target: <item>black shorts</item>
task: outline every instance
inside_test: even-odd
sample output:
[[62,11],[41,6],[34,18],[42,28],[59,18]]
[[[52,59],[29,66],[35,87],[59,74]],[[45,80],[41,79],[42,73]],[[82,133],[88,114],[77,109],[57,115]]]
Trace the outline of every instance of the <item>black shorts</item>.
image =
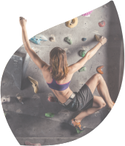
[[66,107],[65,105],[65,108],[72,111],[76,111],[85,110],[92,107],[93,101],[93,96],[89,87],[85,84],[84,84],[77,94],[75,91],[75,96],[72,101],[73,102],[69,103]]

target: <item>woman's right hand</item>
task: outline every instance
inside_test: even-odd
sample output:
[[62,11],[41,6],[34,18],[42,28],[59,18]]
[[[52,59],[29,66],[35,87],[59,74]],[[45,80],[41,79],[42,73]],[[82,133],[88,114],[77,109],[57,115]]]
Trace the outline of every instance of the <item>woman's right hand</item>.
[[99,41],[103,46],[107,41],[107,37],[106,39],[103,35],[99,40]]
[[[27,16],[22,14],[23,13],[21,13],[17,15],[16,20],[17,25],[19,29],[19,40],[21,44],[25,44],[28,40],[29,43],[30,32],[29,31],[29,20]],[[24,35],[23,30],[25,31],[26,35],[26,39],[24,39]]]

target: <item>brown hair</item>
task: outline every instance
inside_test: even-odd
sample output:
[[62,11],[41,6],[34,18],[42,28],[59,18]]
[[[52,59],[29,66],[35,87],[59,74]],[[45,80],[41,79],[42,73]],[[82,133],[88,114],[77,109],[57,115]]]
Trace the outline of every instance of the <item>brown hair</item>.
[[67,57],[66,52],[62,49],[58,47],[53,48],[50,52],[50,67],[52,70],[52,78],[58,81],[59,80],[63,79],[65,76],[66,78],[66,76],[68,72],[68,68]]

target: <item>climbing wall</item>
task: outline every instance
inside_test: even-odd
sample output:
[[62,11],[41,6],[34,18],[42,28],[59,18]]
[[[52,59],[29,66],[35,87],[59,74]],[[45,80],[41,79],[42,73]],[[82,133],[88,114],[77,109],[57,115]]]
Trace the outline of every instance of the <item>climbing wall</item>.
[[[1,92],[1,103],[0,110],[1,108],[3,119],[6,115],[6,121],[5,123],[8,128],[14,134],[13,139],[23,145],[25,141],[29,141],[32,143],[41,143],[41,145],[45,145],[52,144],[50,145],[60,144],[64,145],[69,144],[76,143],[95,133],[108,118],[110,114],[106,107],[95,113],[85,118],[81,123],[85,130],[81,133],[67,123],[68,121],[78,113],[70,112],[64,109],[61,105],[56,102],[49,102],[48,97],[54,96],[45,81],[41,72],[28,55],[23,45],[18,44],[16,53],[12,56],[8,63],[5,64],[1,72],[2,80],[0,84]],[[60,47],[66,51],[69,66],[70,65],[75,63],[79,60],[91,49],[98,43],[99,37],[103,36],[107,38],[107,42],[79,71],[75,73],[70,83],[70,87],[73,92],[78,92],[80,88],[84,85],[89,78],[96,73],[101,73],[106,82],[112,99],[118,105],[121,96],[118,96],[124,86],[120,84],[125,84],[123,77],[124,67],[124,52],[123,39],[121,27],[116,9],[115,3],[113,1],[106,3],[102,2],[102,3],[71,16],[43,28],[30,35],[30,46],[38,55],[44,61],[49,65],[49,52],[55,47]],[[96,89],[93,95],[99,95]],[[18,69],[11,71],[15,65]]]

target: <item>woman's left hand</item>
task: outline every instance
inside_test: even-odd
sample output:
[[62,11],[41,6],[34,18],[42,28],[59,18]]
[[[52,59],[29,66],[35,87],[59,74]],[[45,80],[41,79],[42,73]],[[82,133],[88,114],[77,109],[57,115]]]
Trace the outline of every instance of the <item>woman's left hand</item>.
[[[27,41],[29,43],[30,32],[29,31],[29,21],[28,17],[27,17],[22,14],[18,15],[16,18],[16,22],[19,29],[19,40],[21,44],[25,44]],[[26,38],[24,36],[25,34]]]

